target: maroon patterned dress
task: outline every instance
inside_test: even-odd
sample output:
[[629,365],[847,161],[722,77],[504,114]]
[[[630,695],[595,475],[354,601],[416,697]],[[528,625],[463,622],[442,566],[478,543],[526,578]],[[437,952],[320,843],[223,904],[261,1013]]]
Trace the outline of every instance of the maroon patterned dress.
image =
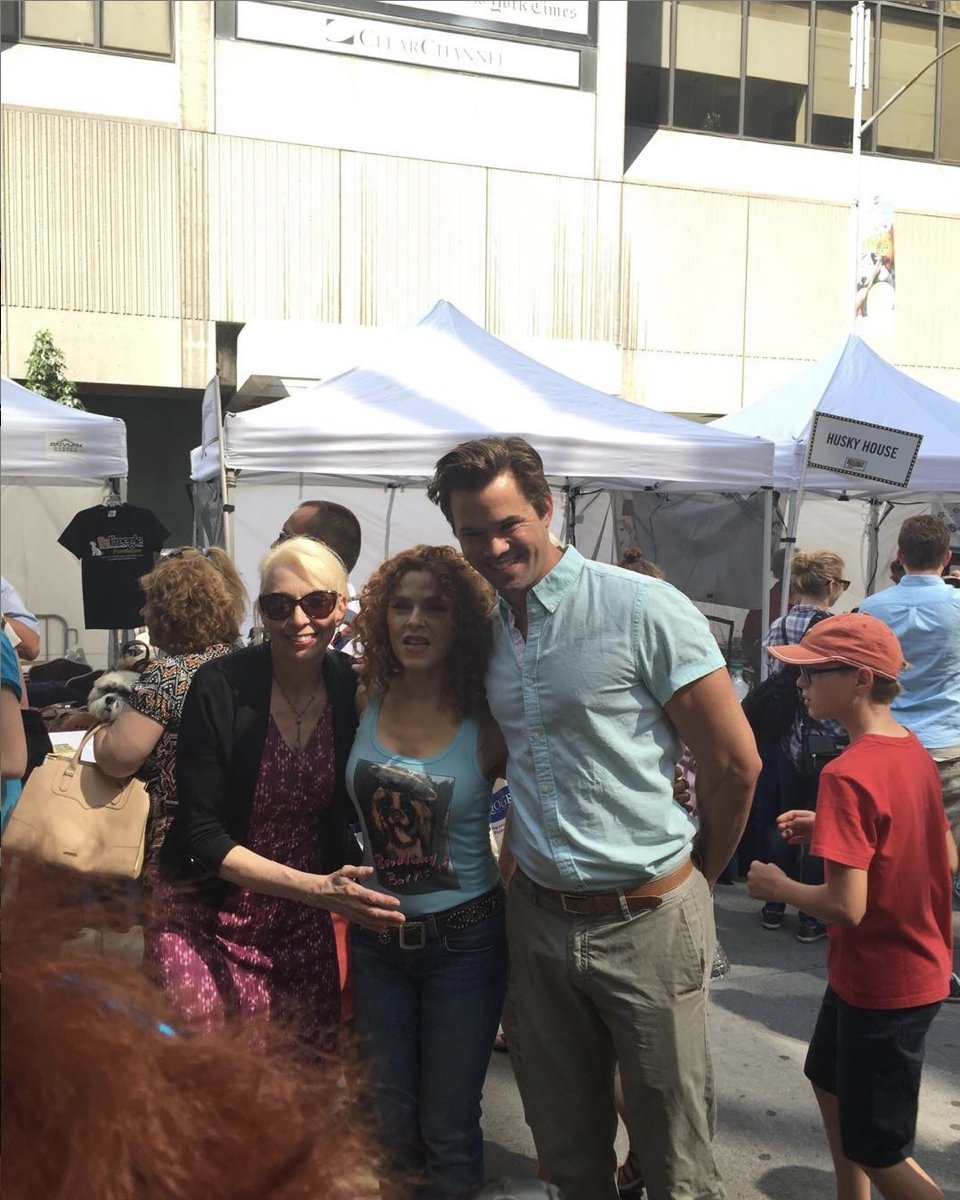
[[[154,893],[155,917],[146,937],[147,957],[159,974],[163,987],[194,1029],[206,1030],[221,1025],[227,1015],[291,1020],[305,1040],[318,1045],[339,1022],[339,972],[335,940],[328,911],[234,887],[218,910],[161,882]],[[312,874],[321,871],[320,814],[333,798],[335,780],[332,711],[329,703],[304,748],[294,751],[284,741],[271,716],[253,800],[246,846],[263,857]]]

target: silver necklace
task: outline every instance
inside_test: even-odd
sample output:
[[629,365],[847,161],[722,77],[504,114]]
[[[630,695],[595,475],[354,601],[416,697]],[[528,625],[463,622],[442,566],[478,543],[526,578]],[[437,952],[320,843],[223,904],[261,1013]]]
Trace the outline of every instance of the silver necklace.
[[274,672],[273,677],[279,691],[289,708],[296,723],[296,743],[294,749],[298,751],[302,749],[301,726],[304,718],[323,685],[322,677],[305,705],[298,711],[294,705]]

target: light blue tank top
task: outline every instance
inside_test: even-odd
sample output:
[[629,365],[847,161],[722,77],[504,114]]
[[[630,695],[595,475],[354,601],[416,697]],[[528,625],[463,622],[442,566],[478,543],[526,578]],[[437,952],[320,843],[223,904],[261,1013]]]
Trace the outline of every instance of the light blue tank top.
[[378,742],[376,734],[380,708],[379,701],[371,698],[359,726],[346,770],[347,785],[362,825],[365,864],[376,868],[366,886],[401,897],[403,913],[414,918],[461,904],[491,889],[499,878],[489,839],[491,784],[482,775],[477,764],[478,718],[466,718],[445,750],[428,759],[412,759],[387,750]]

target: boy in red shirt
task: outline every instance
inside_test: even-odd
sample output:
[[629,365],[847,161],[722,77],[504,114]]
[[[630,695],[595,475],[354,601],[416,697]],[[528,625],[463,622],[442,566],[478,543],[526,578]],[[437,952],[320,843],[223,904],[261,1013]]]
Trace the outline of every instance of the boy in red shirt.
[[773,657],[802,668],[798,685],[811,718],[841,721],[852,739],[848,749],[822,769],[815,812],[800,810],[785,812],[777,823],[791,844],[807,843],[825,862],[825,883],[817,886],[795,882],[773,864],[752,863],[747,882],[749,895],[765,901],[784,901],[829,923],[828,984],[804,1068],[820,1107],[835,1168],[838,1200],[870,1200],[871,1181],[886,1200],[944,1200],[944,1193],[911,1157],[926,1032],[947,993],[952,963],[951,873],[957,869],[957,851],[945,818],[938,768],[915,736],[895,721],[888,706],[901,689],[896,679],[903,664],[901,645],[888,626],[868,614],[848,613],[817,624],[796,645],[768,648]]

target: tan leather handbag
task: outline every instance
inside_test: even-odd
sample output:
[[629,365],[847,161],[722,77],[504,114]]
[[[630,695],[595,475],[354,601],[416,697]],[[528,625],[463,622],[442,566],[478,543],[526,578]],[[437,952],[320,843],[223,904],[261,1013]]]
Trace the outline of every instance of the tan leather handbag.
[[151,805],[145,785],[134,777],[120,781],[107,776],[96,764],[79,761],[84,747],[100,725],[87,732],[71,759],[49,755],[29,776],[2,837],[3,853],[19,855],[81,873],[128,879],[138,878],[143,868],[146,825]]

